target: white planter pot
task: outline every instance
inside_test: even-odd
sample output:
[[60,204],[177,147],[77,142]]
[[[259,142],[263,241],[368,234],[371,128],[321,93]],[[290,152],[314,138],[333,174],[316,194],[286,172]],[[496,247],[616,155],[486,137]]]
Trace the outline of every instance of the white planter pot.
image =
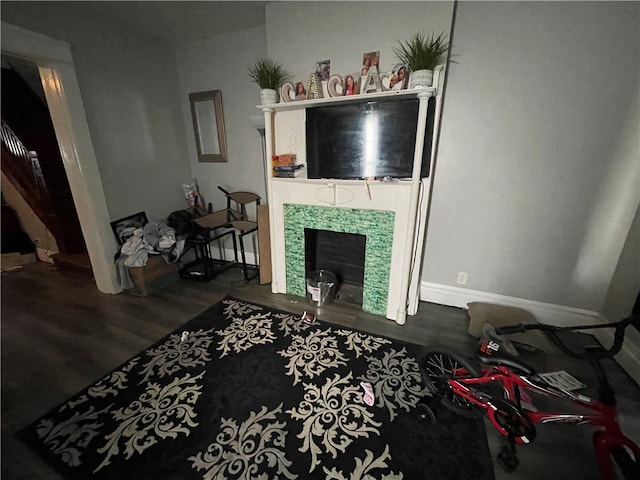
[[409,88],[412,89],[427,88],[432,86],[433,78],[433,70],[418,70],[410,73],[409,82]]
[[278,103],[279,96],[277,91],[273,89],[262,89],[260,92],[261,104],[265,105]]

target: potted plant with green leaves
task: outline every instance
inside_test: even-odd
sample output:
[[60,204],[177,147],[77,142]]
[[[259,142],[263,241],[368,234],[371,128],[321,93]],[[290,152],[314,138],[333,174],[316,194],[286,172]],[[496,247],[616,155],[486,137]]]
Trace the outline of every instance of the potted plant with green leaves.
[[420,32],[413,34],[407,41],[399,41],[397,46],[393,48],[394,53],[403,64],[406,64],[411,72],[409,80],[409,88],[422,88],[432,86],[433,76],[433,71],[437,66],[445,63],[446,61],[449,48],[449,43],[445,32],[441,32],[440,34]]
[[270,104],[278,102],[278,91],[281,85],[291,79],[291,75],[280,63],[268,58],[260,58],[248,69],[250,78],[261,88],[261,104]]

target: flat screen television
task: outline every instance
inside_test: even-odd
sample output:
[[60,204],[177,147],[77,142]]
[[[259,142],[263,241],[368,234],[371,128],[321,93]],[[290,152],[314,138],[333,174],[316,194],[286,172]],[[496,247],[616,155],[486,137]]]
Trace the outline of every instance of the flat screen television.
[[[408,178],[412,176],[414,154],[418,116],[419,100],[415,98],[389,98],[308,108],[306,110],[306,145],[307,177],[315,179],[324,178],[337,179],[390,178]],[[428,177],[432,142],[435,101],[432,97],[429,101],[422,162],[421,177]]]

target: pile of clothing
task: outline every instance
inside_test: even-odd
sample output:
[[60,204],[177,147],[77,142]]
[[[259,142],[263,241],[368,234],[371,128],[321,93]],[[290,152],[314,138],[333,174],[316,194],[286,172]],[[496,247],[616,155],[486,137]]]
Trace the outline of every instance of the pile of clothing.
[[118,280],[124,289],[134,288],[134,285],[128,271],[127,267],[137,267],[146,266],[149,255],[162,255],[164,259],[167,263],[174,263],[179,259],[184,247],[185,239],[180,239],[176,240],[176,234],[174,229],[162,223],[149,222],[142,228],[137,228],[122,246],[116,258],[116,263],[118,276]]

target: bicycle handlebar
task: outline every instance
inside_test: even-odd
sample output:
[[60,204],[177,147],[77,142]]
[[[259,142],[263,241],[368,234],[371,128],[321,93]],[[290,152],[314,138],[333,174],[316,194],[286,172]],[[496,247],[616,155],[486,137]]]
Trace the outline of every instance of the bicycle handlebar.
[[[521,333],[530,330],[540,330],[549,335],[548,336],[558,348],[566,354],[574,358],[581,359],[589,359],[598,360],[612,357],[619,352],[623,344],[626,327],[635,319],[640,323],[640,317],[633,315],[618,322],[592,325],[588,325],[565,327],[559,327],[546,324],[522,324],[495,328],[495,332],[499,335],[515,333]],[[557,333],[569,331],[596,329],[602,329],[605,328],[615,328],[614,341],[609,349],[600,348],[589,350],[586,349],[581,353],[571,349],[564,344],[557,335]]]

